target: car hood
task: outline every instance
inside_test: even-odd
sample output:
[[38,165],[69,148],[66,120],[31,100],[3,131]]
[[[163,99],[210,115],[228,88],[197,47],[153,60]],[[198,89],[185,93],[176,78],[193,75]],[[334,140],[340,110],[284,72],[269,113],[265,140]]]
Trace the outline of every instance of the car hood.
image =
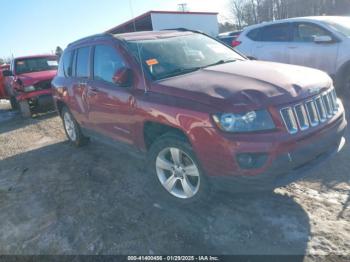
[[24,86],[33,85],[39,82],[47,80],[50,80],[54,78],[57,72],[57,70],[51,70],[47,71],[44,71],[27,73],[16,76],[22,81]]
[[247,61],[238,61],[206,68],[187,74],[158,81],[152,87],[152,91],[171,95],[193,100],[221,108],[226,106],[230,108],[233,106],[242,108],[246,107],[250,109],[282,104],[289,103],[315,94],[323,89],[329,88],[332,84],[332,81],[328,75],[321,71],[305,67],[289,65],[277,63],[245,60]]

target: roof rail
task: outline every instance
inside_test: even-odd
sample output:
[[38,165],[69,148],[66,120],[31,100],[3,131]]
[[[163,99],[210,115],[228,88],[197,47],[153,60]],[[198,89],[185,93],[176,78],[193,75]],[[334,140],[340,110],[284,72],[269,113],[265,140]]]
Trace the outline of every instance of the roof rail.
[[112,34],[108,33],[99,33],[101,34],[97,34],[85,37],[77,40],[73,42],[68,45],[69,46],[80,43],[81,42],[83,42],[87,40],[94,40],[106,38],[114,38],[114,36]]
[[203,31],[190,29],[184,28],[171,28],[167,29],[162,29],[161,31],[171,30],[182,31],[187,32],[185,31],[191,32],[205,34]]

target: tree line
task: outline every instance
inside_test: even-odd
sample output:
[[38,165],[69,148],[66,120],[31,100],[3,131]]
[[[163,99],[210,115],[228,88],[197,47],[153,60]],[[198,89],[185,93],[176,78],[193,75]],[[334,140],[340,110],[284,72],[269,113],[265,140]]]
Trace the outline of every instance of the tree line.
[[245,26],[260,23],[266,21],[305,16],[328,15],[350,15],[350,0],[230,0],[230,10],[235,20],[236,29],[241,29]]

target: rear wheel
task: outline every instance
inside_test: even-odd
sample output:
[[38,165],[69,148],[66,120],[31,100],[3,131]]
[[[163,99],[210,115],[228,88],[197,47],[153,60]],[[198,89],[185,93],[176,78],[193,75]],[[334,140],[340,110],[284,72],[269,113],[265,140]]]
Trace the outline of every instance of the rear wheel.
[[18,109],[18,105],[17,101],[15,97],[11,96],[10,99],[10,103],[12,110],[14,110]]
[[88,138],[83,135],[81,131],[81,129],[79,125],[76,121],[71,113],[68,109],[69,108],[64,107],[62,110],[62,118],[65,131],[67,137],[72,144],[78,147],[85,145],[88,141]]
[[201,200],[209,195],[209,189],[206,178],[202,170],[190,144],[181,136],[171,134],[167,134],[158,139],[151,147],[149,154],[150,169],[158,187],[159,191],[163,192],[164,197],[176,202],[187,203],[192,203]]
[[32,116],[31,110],[28,101],[24,100],[25,101],[21,101],[18,103],[19,105],[20,112],[23,118],[28,118]]

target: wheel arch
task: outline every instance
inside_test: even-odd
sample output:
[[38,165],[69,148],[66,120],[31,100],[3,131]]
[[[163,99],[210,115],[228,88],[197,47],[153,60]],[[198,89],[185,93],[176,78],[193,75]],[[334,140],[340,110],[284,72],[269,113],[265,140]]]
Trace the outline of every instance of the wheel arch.
[[337,69],[336,75],[336,79],[340,79],[346,71],[347,70],[349,70],[350,68],[350,60],[342,64],[338,70]]
[[186,142],[190,143],[190,141],[186,133],[181,129],[180,128],[165,124],[154,121],[146,121],[143,126],[143,137],[145,148],[148,151],[153,143],[160,137],[166,134],[172,134],[176,136],[180,137],[186,141]]
[[65,106],[66,107],[68,108],[65,102],[61,100],[56,100],[56,108],[59,115],[62,116],[62,110]]

